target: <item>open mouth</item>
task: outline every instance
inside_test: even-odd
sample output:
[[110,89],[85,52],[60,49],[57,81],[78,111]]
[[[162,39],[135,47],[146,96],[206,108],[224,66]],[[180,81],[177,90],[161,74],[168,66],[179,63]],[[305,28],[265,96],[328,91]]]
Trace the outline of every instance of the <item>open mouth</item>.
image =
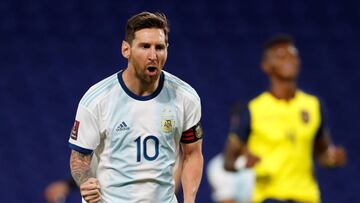
[[145,70],[147,70],[147,74],[150,76],[156,76],[158,74],[159,70],[156,66],[150,66]]
[[151,73],[152,73],[156,72],[157,68],[152,66],[148,67],[147,70]]

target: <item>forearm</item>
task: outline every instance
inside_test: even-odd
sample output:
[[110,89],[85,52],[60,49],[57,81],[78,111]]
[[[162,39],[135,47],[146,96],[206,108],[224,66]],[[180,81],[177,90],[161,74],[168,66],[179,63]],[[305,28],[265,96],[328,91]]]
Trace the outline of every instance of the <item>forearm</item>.
[[347,163],[346,162],[346,153],[344,148],[335,146],[331,141],[328,131],[325,131],[325,134],[317,139],[315,142],[315,149],[314,149],[316,157],[317,157],[320,165],[326,167],[337,167],[342,166]]
[[70,167],[72,176],[78,186],[79,186],[91,177],[90,175],[90,171],[91,155],[83,154],[76,151],[72,150],[70,160]]
[[232,171],[237,171],[237,169],[235,167],[235,163],[237,159],[241,154],[242,145],[240,140],[239,140],[238,136],[234,134],[230,134],[227,139],[223,154],[224,156],[224,166],[225,170]]
[[318,160],[320,165],[325,166],[327,166],[329,161],[329,158],[328,158],[330,146],[332,145],[328,131],[324,131],[324,134],[320,137],[315,140],[314,150],[315,156],[316,156]]
[[196,151],[184,157],[182,173],[181,179],[182,183],[184,198],[184,202],[187,203],[191,203],[195,202],[196,194],[198,190],[201,181],[203,168],[203,157],[201,151]]

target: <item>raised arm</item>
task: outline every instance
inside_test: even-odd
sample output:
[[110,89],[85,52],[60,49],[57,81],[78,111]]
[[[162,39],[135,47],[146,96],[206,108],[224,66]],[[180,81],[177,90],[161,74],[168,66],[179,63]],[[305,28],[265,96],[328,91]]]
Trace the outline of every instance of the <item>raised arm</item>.
[[184,199],[184,203],[194,203],[199,186],[201,181],[203,168],[202,142],[202,140],[199,140],[193,143],[182,143],[183,157],[183,162],[181,180],[183,189]]
[[70,165],[71,173],[75,181],[80,188],[80,191],[83,198],[89,203],[95,203],[100,201],[100,187],[99,183],[97,179],[90,176],[91,167],[90,166],[92,155],[90,154],[85,154],[72,150],[71,153],[70,161]]

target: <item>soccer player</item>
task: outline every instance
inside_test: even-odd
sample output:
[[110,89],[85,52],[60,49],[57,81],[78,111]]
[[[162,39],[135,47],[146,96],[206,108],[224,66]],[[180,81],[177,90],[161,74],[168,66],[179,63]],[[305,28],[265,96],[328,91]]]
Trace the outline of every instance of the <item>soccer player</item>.
[[252,198],[255,203],[267,203],[296,202],[317,203],[321,202],[319,189],[313,173],[313,154],[322,166],[329,167],[342,166],[346,161],[345,150],[332,144],[330,137],[328,125],[322,104],[318,98],[299,89],[297,85],[297,79],[300,68],[300,60],[297,48],[290,36],[280,35],[272,38],[265,44],[262,61],[262,69],[268,77],[270,82],[270,89],[264,92],[249,102],[246,110],[241,117],[240,126],[233,132],[239,136],[241,143],[245,149],[243,153],[247,159],[238,158],[241,153],[236,147],[229,147],[225,153],[225,167],[229,170],[236,170],[250,163],[255,165],[256,180],[254,193]]
[[[80,187],[80,191],[84,200],[88,202],[149,202],[176,203],[177,199],[174,193],[174,167],[181,145],[182,157],[182,168],[181,179],[185,203],[194,203],[197,191],[202,177],[203,159],[201,148],[202,144],[202,130],[200,125],[201,111],[200,99],[195,90],[189,85],[175,76],[163,70],[167,57],[169,27],[165,15],[158,13],[142,12],[131,17],[127,22],[125,36],[121,49],[122,55],[127,59],[128,63],[126,68],[92,86],[85,94],[79,103],[75,121],[69,141],[72,150],[70,161],[71,173],[76,182]],[[94,174],[90,173],[90,161],[95,155],[98,159],[98,165]]]
[[72,178],[71,178],[67,180],[59,180],[52,182],[48,185],[46,187],[44,191],[44,196],[47,203],[56,203],[65,202],[66,197],[68,196],[71,190],[76,189],[76,184]]

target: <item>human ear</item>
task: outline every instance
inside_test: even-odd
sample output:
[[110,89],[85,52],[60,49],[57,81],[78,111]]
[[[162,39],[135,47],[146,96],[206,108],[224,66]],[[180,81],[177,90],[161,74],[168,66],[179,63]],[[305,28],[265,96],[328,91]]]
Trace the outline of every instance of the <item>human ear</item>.
[[130,48],[131,48],[129,43],[125,41],[122,41],[121,50],[121,52],[123,56],[124,57],[128,59],[130,55]]

